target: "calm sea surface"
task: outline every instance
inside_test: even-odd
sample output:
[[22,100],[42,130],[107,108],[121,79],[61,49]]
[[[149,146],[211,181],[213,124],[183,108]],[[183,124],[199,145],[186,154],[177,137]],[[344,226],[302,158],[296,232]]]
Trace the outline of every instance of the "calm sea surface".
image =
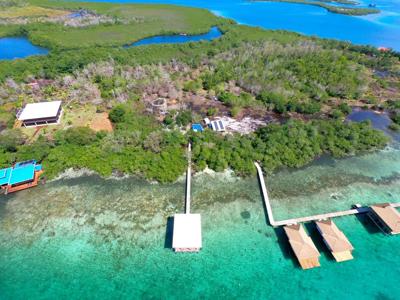
[[218,15],[233,19],[240,23],[255,26],[260,26],[269,29],[283,29],[326,38],[331,38],[349,41],[358,44],[367,44],[377,46],[391,47],[396,50],[400,51],[400,0],[380,0],[370,1],[364,0],[358,1],[362,7],[366,7],[371,3],[375,3],[382,13],[366,16],[348,16],[331,13],[322,8],[308,5],[283,3],[261,2],[251,2],[243,0],[153,0],[148,1],[142,0],[96,0],[94,1],[125,3],[132,3],[136,2],[143,3],[164,3],[199,7],[208,9]]
[[[199,254],[176,254],[169,248],[171,242],[167,224],[168,217],[183,210],[184,194],[184,179],[169,185],[151,184],[138,179],[102,179],[94,175],[75,177],[74,173],[36,188],[0,198],[0,299],[268,299],[400,299],[399,279],[400,273],[400,236],[384,236],[366,219],[353,216],[338,218],[334,221],[345,233],[355,248],[353,261],[335,263],[312,225],[306,227],[321,253],[321,268],[303,271],[299,268],[281,231],[268,227],[256,176],[246,179],[239,179],[228,173],[196,174],[193,179],[192,211],[203,214],[203,248]],[[340,160],[323,157],[307,167],[294,171],[281,171],[266,178],[276,220],[349,208],[354,203],[369,204],[379,202],[400,202],[400,151],[399,136],[394,136],[394,142],[384,150],[372,154]],[[364,119],[368,113],[360,117],[359,113],[349,118]]]

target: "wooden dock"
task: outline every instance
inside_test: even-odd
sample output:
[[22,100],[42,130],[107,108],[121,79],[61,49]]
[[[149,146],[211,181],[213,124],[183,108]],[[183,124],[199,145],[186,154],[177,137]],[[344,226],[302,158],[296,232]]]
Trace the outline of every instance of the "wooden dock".
[[[274,227],[296,224],[304,222],[308,222],[327,219],[331,218],[357,214],[370,212],[372,210],[368,207],[362,207],[354,209],[347,210],[328,213],[304,217],[290,219],[278,221],[275,221],[273,216],[272,209],[270,202],[261,167],[256,161],[254,166],[256,166],[260,183],[262,194],[267,212],[270,225]],[[400,207],[400,203],[391,203],[391,206],[396,207]]]

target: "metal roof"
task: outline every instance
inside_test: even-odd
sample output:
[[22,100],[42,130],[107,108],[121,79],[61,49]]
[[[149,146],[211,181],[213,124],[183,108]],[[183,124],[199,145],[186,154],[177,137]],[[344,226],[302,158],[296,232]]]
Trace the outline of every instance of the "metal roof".
[[390,203],[383,203],[385,204],[380,204],[372,205],[371,208],[374,212],[390,229],[392,234],[399,234],[400,232],[400,214],[395,208],[390,205]]
[[40,119],[56,117],[60,108],[61,104],[61,101],[53,101],[51,102],[47,102],[33,103],[27,104],[19,115],[18,120],[22,121],[27,120]]
[[5,169],[1,169],[0,172],[0,186],[5,185],[7,185],[9,181],[10,175],[12,168],[7,168]]
[[304,259],[315,258],[319,258],[320,254],[310,237],[307,234],[304,229],[299,223],[295,225],[288,225],[284,227],[284,229],[288,238],[292,248],[296,255],[299,260]]
[[215,121],[211,121],[211,128],[215,131],[225,131],[225,126],[222,120],[213,120]]
[[332,252],[336,252],[351,251],[354,249],[353,247],[344,234],[336,225],[332,220],[323,220],[315,222],[319,231],[323,237],[324,241]]
[[32,161],[31,163],[20,165],[14,168],[10,168],[0,169],[0,185],[12,185],[29,181],[34,179],[34,173],[37,166],[35,161]]
[[173,241],[172,246],[174,249],[185,248],[195,248],[200,249],[202,246],[201,216],[200,214],[175,214],[174,218],[173,235]]

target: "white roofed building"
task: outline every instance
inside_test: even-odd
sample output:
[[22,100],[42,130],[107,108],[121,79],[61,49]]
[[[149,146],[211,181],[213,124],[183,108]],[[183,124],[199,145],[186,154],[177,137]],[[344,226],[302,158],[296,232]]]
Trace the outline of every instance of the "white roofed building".
[[177,252],[197,252],[201,249],[202,245],[201,214],[175,214],[174,218],[173,235],[172,248]]
[[28,103],[17,115],[17,120],[21,122],[23,126],[27,127],[32,126],[37,126],[54,124],[58,124],[60,120],[62,113],[61,101],[54,101],[50,102]]
[[214,120],[213,122],[212,120],[208,126],[214,131],[221,132],[225,131],[225,126],[223,121],[221,120]]

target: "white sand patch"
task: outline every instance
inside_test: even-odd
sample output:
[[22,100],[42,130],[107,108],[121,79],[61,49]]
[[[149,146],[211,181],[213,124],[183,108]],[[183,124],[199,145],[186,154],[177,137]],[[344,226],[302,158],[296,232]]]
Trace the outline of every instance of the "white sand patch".
[[229,117],[221,117],[220,120],[222,120],[224,124],[227,131],[230,132],[236,132],[242,134],[247,134],[251,133],[255,131],[259,128],[267,125],[267,122],[263,120],[258,119],[254,119],[250,117],[246,117],[241,120],[237,120]]

